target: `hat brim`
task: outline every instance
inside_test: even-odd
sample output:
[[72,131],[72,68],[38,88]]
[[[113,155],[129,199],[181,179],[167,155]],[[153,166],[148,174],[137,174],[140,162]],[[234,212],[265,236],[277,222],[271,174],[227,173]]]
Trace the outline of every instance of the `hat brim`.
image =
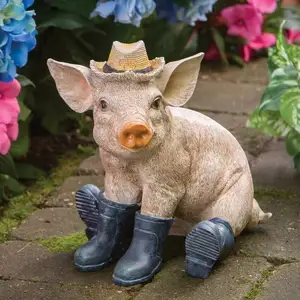
[[93,60],[90,61],[90,67],[93,72],[99,77],[100,77],[113,80],[116,79],[122,80],[123,79],[130,79],[136,81],[149,81],[155,77],[159,76],[163,70],[165,63],[165,61],[163,57],[159,57],[149,61],[152,69],[151,71],[144,73],[136,72],[133,70],[129,70],[121,72],[117,72],[107,73],[103,72],[103,68],[106,62],[97,62]]

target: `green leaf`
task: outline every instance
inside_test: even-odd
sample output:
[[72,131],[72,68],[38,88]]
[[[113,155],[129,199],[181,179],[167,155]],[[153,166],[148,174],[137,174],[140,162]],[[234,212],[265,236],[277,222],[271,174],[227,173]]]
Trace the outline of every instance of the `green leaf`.
[[96,6],[96,4],[97,0],[48,0],[44,0],[46,3],[53,7],[60,8],[58,9],[62,10],[80,15],[86,18],[88,18]]
[[300,47],[296,45],[289,45],[287,51],[289,59],[297,71],[300,72]]
[[288,90],[281,98],[280,112],[284,120],[293,128],[298,132],[300,133],[300,89],[299,87],[295,87]]
[[294,30],[300,30],[300,7],[296,6],[287,6],[282,8],[283,12],[283,19],[286,21],[284,25],[285,28],[290,28]]
[[289,155],[294,156],[300,153],[300,133],[292,129],[289,133],[286,138],[286,148]]
[[222,36],[219,32],[219,31],[214,28],[211,28],[212,36],[213,39],[216,44],[217,47],[219,51],[223,62],[227,65],[229,65],[226,54],[225,45],[225,44],[224,40]]
[[77,15],[76,14],[59,11],[60,12],[55,12],[55,13],[48,16],[48,18],[45,18],[46,20],[40,24],[39,24],[38,28],[57,27],[64,29],[72,30],[88,26],[90,26],[92,23],[88,20]]
[[192,4],[191,0],[173,0],[174,3],[177,4],[182,7],[188,7]]
[[31,110],[24,104],[25,98],[29,96],[31,92],[26,88],[22,88],[20,95],[18,96],[18,100],[20,107],[20,113],[18,117],[18,119],[22,121],[26,121],[30,114],[31,114]]
[[20,179],[37,179],[42,177],[45,176],[45,172],[42,170],[30,164],[22,163],[16,163],[16,168]]
[[18,75],[16,79],[20,82],[21,86],[24,87],[31,86],[36,87],[34,83],[29,79],[23,75]]
[[289,125],[283,120],[280,114],[280,112],[276,111],[270,111],[266,110],[260,112],[259,109],[255,109],[255,110],[250,117],[247,123],[247,127],[254,128],[258,129],[263,132],[267,135],[277,137],[286,136],[289,132],[291,129]]
[[269,51],[268,67],[272,66],[273,69],[280,68],[284,67],[291,64],[291,62],[289,59],[286,48],[287,46],[284,35],[283,34],[283,27],[284,23],[283,21],[278,32],[277,37],[276,47],[274,48],[270,48]]
[[19,158],[24,157],[27,153],[29,149],[30,143],[29,135],[28,130],[29,120],[26,121],[28,122],[24,122],[20,121],[19,124],[19,135],[17,140],[13,142],[12,143],[10,150],[10,154],[11,154],[13,158]]
[[298,72],[291,66],[284,66],[286,67],[276,69],[272,74],[270,81],[268,86],[264,92],[262,97],[260,107],[260,111],[267,110],[278,111],[280,108],[280,104],[281,98],[284,93],[290,89],[298,86]]
[[19,102],[20,108],[19,120],[24,121],[26,121],[30,114],[31,114],[31,110],[22,102]]
[[230,56],[230,60],[231,59],[236,62],[239,66],[243,67],[247,65],[246,64],[243,59],[239,56],[234,54],[231,54]]
[[8,189],[15,195],[22,193],[25,189],[25,187],[23,185],[13,178],[8,176],[4,184],[4,187]]
[[294,159],[294,166],[296,170],[300,171],[300,153],[299,153],[294,157],[293,161]]
[[9,152],[8,154],[4,155],[6,156],[0,155],[0,172],[1,174],[5,174],[10,176],[14,178],[18,178],[18,175],[15,166],[14,162]]

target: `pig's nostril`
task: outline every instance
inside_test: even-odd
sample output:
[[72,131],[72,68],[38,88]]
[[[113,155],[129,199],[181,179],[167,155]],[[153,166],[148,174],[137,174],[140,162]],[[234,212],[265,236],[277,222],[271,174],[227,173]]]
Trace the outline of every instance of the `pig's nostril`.
[[153,135],[152,132],[146,124],[138,123],[127,123],[121,131],[120,136],[120,143],[124,146],[128,148],[142,148],[148,145],[151,140]]

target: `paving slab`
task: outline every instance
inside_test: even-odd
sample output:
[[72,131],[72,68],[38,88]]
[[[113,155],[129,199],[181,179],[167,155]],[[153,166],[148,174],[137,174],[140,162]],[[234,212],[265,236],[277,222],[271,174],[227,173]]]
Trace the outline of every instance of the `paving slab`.
[[213,64],[204,64],[201,68],[199,78],[200,76],[200,80],[230,81],[236,83],[254,83],[262,85],[267,85],[268,81],[267,64],[267,58],[262,58],[251,62],[252,63],[248,64],[243,68],[236,66],[230,66],[229,68],[221,69],[219,65]]
[[264,153],[259,156],[257,160],[253,163],[252,170],[255,185],[273,188],[282,189],[293,191],[300,192],[300,172],[296,172],[294,168],[292,156],[291,158],[287,153],[285,147],[285,143],[282,141],[274,141],[269,144]]
[[85,225],[79,217],[76,208],[45,208],[47,209],[36,210],[32,215],[28,217],[28,219],[24,220],[18,228],[12,231],[12,237],[22,240],[33,240],[55,236],[64,236],[79,232],[85,230]]
[[0,278],[8,280],[8,279],[23,280],[39,282],[44,282],[58,284],[70,284],[68,285],[85,284],[98,285],[99,287],[104,289],[113,288],[112,279],[113,266],[105,269],[100,272],[91,272],[85,273],[77,271],[73,266],[73,253],[54,253],[50,252],[45,248],[34,242],[15,241],[11,241],[0,245]]
[[75,207],[75,199],[74,195],[78,189],[87,184],[94,184],[100,187],[104,186],[104,175],[100,174],[101,175],[78,176],[74,176],[67,178],[59,189],[52,194],[47,200],[45,204],[46,207]]
[[266,212],[272,212],[273,214],[272,218],[265,224],[261,224],[251,231],[245,231],[237,238],[236,243],[237,249],[247,255],[260,255],[268,258],[276,263],[286,261],[300,260],[300,197],[276,197],[267,196],[258,198],[258,201],[262,209]]
[[218,82],[214,81],[207,81],[199,80],[194,93],[192,97],[185,107],[200,111],[225,112],[239,114],[250,114],[260,102],[261,97],[265,87],[260,85],[244,83],[238,84],[222,81]]
[[82,285],[83,286],[77,285],[62,285],[45,283],[24,281],[20,280],[11,280],[7,281],[0,281],[1,300],[64,300],[68,299],[79,300],[95,300],[99,299],[112,300],[124,300],[128,295],[126,291],[122,291],[99,288],[98,286]]
[[212,274],[205,280],[188,277],[184,271],[184,257],[178,257],[167,262],[162,271],[158,274],[153,282],[146,285],[140,292],[135,299],[138,300],[153,300],[157,299],[180,300],[197,300],[201,299],[210,300],[220,299],[225,300],[235,300],[244,299],[244,297],[250,289],[253,283],[260,278],[262,272],[271,266],[265,259],[259,258],[246,258],[231,256],[218,266]]
[[288,264],[281,266],[274,271],[272,276],[266,281],[262,287],[262,293],[257,296],[256,300],[300,300],[300,263],[291,263],[293,264]]
[[254,158],[260,154],[271,141],[273,137],[266,136],[258,131],[250,128],[247,128],[246,125],[248,118],[247,116],[233,115],[221,113],[217,114],[216,113],[204,112],[204,114],[213,119],[230,131],[236,138],[238,140],[248,156],[249,160],[252,162]]
[[83,161],[79,166],[77,173],[79,175],[104,175],[105,173],[105,171],[102,164],[98,153],[84,160]]

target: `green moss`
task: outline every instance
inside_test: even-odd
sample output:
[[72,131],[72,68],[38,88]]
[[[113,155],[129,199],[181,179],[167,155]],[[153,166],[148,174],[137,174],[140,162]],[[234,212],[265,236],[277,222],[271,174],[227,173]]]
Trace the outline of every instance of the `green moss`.
[[273,268],[268,270],[263,271],[259,280],[255,282],[251,289],[250,290],[245,296],[245,300],[254,300],[262,291],[264,282],[273,274]]
[[255,197],[256,199],[260,199],[264,197],[283,198],[291,198],[295,196],[296,194],[288,190],[283,189],[279,189],[262,187],[259,187],[255,189]]
[[0,220],[0,244],[9,238],[9,234],[12,229],[20,224],[20,222],[26,218],[30,214],[44,203],[46,196],[56,188],[62,184],[65,179],[73,174],[82,160],[94,153],[93,147],[82,147],[77,151],[71,151],[62,156],[59,160],[58,166],[53,171],[50,176],[37,180],[37,182],[30,187],[21,195],[11,199],[8,206],[4,211]]
[[82,245],[87,242],[87,238],[83,232],[79,232],[81,233],[77,233],[62,237],[58,237],[54,236],[47,239],[41,239],[37,242],[41,245],[49,250],[49,251],[54,252],[71,252],[75,250]]

